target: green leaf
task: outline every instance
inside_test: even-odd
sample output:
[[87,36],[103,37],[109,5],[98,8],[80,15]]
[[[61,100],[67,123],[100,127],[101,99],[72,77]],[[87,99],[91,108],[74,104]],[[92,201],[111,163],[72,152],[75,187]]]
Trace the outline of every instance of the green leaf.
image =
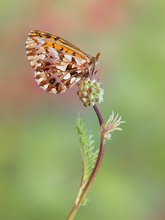
[[[93,136],[92,134],[89,134],[83,121],[80,117],[77,118],[76,127],[76,131],[79,138],[80,143],[80,147],[82,159],[82,177],[79,191],[77,199],[78,199],[89,178],[94,167],[97,159],[98,154],[98,150],[95,149],[94,141]],[[83,206],[85,202],[83,202]]]

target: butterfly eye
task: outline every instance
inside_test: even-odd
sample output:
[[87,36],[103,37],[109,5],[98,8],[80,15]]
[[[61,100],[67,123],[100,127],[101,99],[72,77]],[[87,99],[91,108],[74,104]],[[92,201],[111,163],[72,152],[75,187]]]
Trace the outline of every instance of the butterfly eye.
[[56,78],[53,78],[49,80],[49,83],[54,84],[56,80],[54,79]]

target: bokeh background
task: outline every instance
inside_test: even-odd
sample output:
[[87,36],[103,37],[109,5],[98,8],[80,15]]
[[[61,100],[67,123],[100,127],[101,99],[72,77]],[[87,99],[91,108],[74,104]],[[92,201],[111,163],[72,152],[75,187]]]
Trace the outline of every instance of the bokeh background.
[[100,79],[105,90],[104,102],[100,107],[106,120],[113,110],[119,113],[127,123],[122,125],[124,131],[114,133],[111,143],[107,143],[103,164],[93,185],[88,195],[90,201],[88,205],[80,209],[76,219],[81,220],[165,220],[165,135],[164,131],[165,125],[165,25],[165,1],[161,0],[154,1],[150,0],[85,0],[81,1],[73,0],[68,1],[60,0],[50,1],[32,0],[24,1],[20,0],[8,1],[0,0],[0,121],[0,220],[61,220],[65,219],[74,201],[78,190],[81,173],[81,161],[78,138],[75,133],[75,123],[78,112],[86,122],[87,126],[96,136],[96,145],[98,141],[98,123],[92,108],[84,108],[78,99],[75,87],[65,94],[57,95],[47,94],[37,86],[34,80],[32,70],[27,60],[24,44],[30,29],[38,29],[56,34],[70,41],[88,53],[94,55],[100,50],[101,56],[100,62],[101,68]]

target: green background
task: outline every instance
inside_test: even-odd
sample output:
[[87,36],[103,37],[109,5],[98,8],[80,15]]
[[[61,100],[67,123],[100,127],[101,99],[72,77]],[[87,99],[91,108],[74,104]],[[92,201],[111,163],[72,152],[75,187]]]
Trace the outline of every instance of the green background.
[[165,1],[161,0],[156,1],[148,0],[140,1],[122,0],[85,0],[81,1],[73,0],[24,1],[20,0],[10,1],[0,0],[0,121],[0,220],[64,220],[72,206],[78,190],[81,173],[81,161],[78,138],[75,133],[75,125],[77,114],[80,113],[90,130],[98,137],[98,123],[92,108],[84,108],[77,97],[75,88],[61,95],[53,95],[46,93],[38,87],[33,78],[33,72],[27,60],[24,45],[28,34],[31,29],[37,29],[50,32],[60,36],[70,41],[88,53],[94,55],[100,50],[101,56],[100,60],[101,72],[99,77],[105,92],[104,102],[100,108],[106,120],[113,110],[119,113],[127,123],[122,125],[123,132],[116,132],[111,141],[107,143],[104,160],[96,179],[88,195],[90,201],[88,205],[79,210],[76,220],[154,220],[165,219],[165,186],[165,115],[165,9]]

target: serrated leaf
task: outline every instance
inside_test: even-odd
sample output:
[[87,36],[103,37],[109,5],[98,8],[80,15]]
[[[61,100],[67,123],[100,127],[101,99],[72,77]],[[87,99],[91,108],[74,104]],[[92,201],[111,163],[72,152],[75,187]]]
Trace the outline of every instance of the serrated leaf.
[[98,150],[95,150],[94,139],[92,134],[91,133],[89,134],[83,121],[80,117],[77,118],[76,127],[76,131],[80,141],[80,148],[82,160],[82,178],[78,195],[77,199],[79,198],[79,194],[80,195],[88,180],[95,165],[98,154]]

